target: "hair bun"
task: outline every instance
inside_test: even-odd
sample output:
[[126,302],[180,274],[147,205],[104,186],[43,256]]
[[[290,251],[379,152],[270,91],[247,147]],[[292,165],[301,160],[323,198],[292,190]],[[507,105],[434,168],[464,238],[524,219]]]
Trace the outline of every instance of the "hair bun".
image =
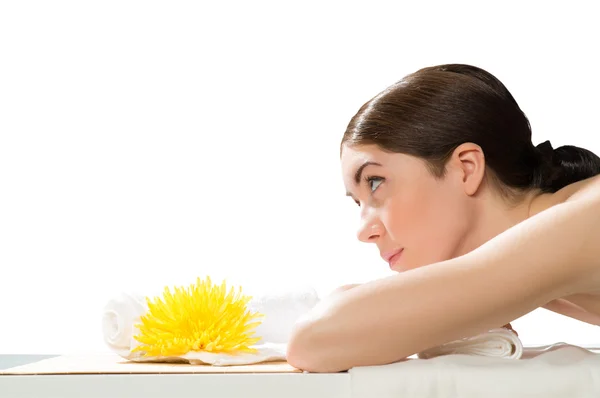
[[555,181],[560,178],[562,169],[556,161],[555,151],[550,141],[546,140],[535,147],[538,160],[538,165],[536,174],[534,178],[537,180],[535,185],[545,190],[553,187]]
[[541,163],[546,164],[553,164],[554,150],[550,141],[546,140],[536,146],[536,151],[541,161]]
[[575,182],[600,174],[600,158],[590,151],[583,148],[567,145],[554,149],[548,140],[537,145],[535,149],[538,159],[538,166],[534,176],[535,185],[546,192],[555,192],[563,187]]

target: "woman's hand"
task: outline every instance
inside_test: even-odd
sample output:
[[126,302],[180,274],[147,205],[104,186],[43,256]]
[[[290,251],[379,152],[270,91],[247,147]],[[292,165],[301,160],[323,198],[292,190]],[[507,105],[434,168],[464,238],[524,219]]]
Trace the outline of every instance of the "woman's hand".
[[502,327],[511,331],[517,336],[518,336],[518,333],[513,329],[511,324],[509,323],[505,325]]

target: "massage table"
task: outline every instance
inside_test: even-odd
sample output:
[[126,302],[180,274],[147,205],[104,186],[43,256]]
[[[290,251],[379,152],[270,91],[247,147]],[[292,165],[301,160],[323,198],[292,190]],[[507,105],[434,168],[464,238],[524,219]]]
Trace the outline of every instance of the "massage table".
[[354,368],[346,372],[323,374],[305,373],[283,362],[227,367],[197,366],[182,364],[152,364],[130,363],[114,354],[78,355],[23,359],[17,366],[8,363],[9,356],[0,356],[0,398],[60,397],[64,398],[105,397],[117,398],[122,397],[174,398],[195,397],[293,398],[298,397],[322,398],[405,397],[506,397],[517,398],[521,396],[566,397],[600,397],[600,348],[580,347],[562,343],[548,346],[526,348],[523,360],[514,360],[458,355],[450,355],[425,360],[413,358],[390,365]]

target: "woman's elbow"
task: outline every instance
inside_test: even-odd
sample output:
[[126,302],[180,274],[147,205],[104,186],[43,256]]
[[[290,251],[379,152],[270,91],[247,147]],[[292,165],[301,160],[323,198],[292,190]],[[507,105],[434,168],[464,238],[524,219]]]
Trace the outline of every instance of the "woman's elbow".
[[326,337],[319,333],[318,329],[318,325],[308,322],[303,322],[296,325],[288,342],[286,355],[288,363],[295,368],[314,373],[331,373],[346,370],[341,368],[329,360],[326,353],[328,349],[325,341]]
[[314,343],[314,337],[312,334],[311,325],[305,323],[297,323],[295,326],[288,342],[286,355],[287,361],[292,367],[311,372],[318,372],[319,364],[316,345]]

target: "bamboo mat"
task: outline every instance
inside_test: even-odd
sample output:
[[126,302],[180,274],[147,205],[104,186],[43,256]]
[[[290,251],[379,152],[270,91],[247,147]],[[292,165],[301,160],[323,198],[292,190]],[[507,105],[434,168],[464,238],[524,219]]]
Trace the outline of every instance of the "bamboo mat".
[[3,370],[0,370],[0,375],[52,375],[85,374],[223,374],[256,373],[301,373],[302,371],[293,367],[286,362],[269,362],[247,365],[225,366],[196,365],[180,363],[141,363],[128,361],[115,354],[98,354],[96,355],[69,355],[46,359],[40,361]]

